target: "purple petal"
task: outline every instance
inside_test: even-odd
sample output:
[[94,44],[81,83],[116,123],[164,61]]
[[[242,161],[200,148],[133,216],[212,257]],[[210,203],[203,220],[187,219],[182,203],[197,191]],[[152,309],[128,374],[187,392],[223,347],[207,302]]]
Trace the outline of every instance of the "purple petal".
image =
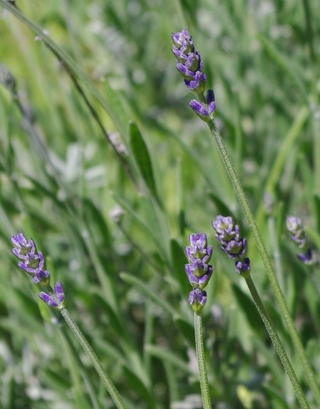
[[209,113],[208,109],[205,105],[194,99],[192,100],[191,100],[189,104],[190,106],[196,114],[200,116],[201,119],[205,120],[205,121],[210,119],[209,117]]
[[62,284],[61,282],[56,282],[54,285],[54,291],[57,298],[60,304],[61,303],[64,301],[65,297],[65,296]]
[[28,246],[28,242],[26,238],[23,234],[23,233],[20,232],[15,235],[13,235],[10,239],[12,243],[13,244],[17,247],[24,247]]
[[53,307],[58,307],[58,303],[53,299],[53,297],[43,292],[40,292],[38,295],[41,300],[45,302],[48,306]]
[[309,247],[306,251],[306,253],[298,254],[298,258],[305,264],[309,265],[312,264],[312,251]]
[[198,289],[194,289],[190,292],[189,297],[189,303],[192,307],[193,310],[198,314],[200,313],[205,304],[207,300],[207,296],[206,292]]
[[188,69],[185,65],[181,63],[177,63],[176,66],[177,69],[182,75],[185,79],[186,80],[190,81],[194,79],[195,79],[196,73],[193,71]]
[[207,75],[200,71],[197,71],[192,79],[185,79],[184,81],[186,86],[191,90],[195,92],[200,94],[204,92],[205,88],[206,76]]
[[235,266],[237,273],[242,274],[240,275],[248,276],[250,272],[251,268],[250,267],[250,259],[248,258],[244,258],[243,260],[239,260],[235,262]]

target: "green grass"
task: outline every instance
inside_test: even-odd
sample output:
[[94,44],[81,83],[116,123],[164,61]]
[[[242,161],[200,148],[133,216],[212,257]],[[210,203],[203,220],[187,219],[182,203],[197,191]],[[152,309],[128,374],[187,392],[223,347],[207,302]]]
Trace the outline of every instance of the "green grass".
[[[319,377],[319,305],[318,266],[306,268],[296,257],[297,250],[285,232],[285,215],[301,217],[314,244],[315,254],[319,251],[320,199],[319,80],[318,75],[320,27],[318,20],[320,7],[317,1],[309,1],[312,37],[307,27],[303,1],[286,0],[254,2],[182,1],[81,1],[73,2],[18,2],[19,9],[50,36],[76,63],[99,92],[100,97],[80,78],[80,85],[101,121],[100,127],[61,64],[43,41],[34,41],[35,34],[12,15],[2,10],[0,25],[0,61],[14,76],[21,109],[8,89],[0,85],[0,338],[1,408],[114,408],[113,403],[66,326],[53,325],[52,318],[61,320],[37,298],[38,290],[16,266],[9,237],[20,230],[34,241],[47,258],[47,266],[54,280],[63,281],[68,309],[97,354],[129,408],[169,408],[174,402],[179,409],[189,395],[201,393],[195,364],[192,311],[186,300],[190,289],[185,276],[183,250],[190,232],[205,232],[214,248],[212,262],[216,269],[208,287],[208,302],[202,313],[210,390],[214,409],[298,408],[294,394],[241,278],[236,275],[232,262],[221,252],[210,223],[218,213],[234,215],[248,241],[253,277],[313,409],[317,408],[274,301],[264,269],[210,133],[187,105],[194,96],[186,89],[175,67],[170,34],[187,26],[202,57],[209,87],[214,89],[217,103],[216,121],[245,190],[268,251],[274,262],[277,245],[281,253],[279,280],[311,364]],[[119,160],[102,130],[126,145],[125,167]],[[262,197],[266,191],[274,197],[271,214],[267,215]],[[109,214],[119,204],[125,212],[116,224]]]

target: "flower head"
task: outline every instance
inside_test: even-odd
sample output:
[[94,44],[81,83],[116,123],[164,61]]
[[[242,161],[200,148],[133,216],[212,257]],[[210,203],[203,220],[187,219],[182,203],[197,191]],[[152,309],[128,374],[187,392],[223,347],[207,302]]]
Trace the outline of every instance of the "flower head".
[[173,41],[172,51],[175,57],[177,62],[176,66],[177,70],[181,73],[184,78],[185,84],[187,87],[198,94],[202,94],[205,90],[206,76],[203,72],[203,64],[201,60],[201,56],[199,52],[195,49],[192,39],[186,28],[182,30],[183,31],[172,34],[172,43]]
[[62,284],[61,282],[56,282],[54,285],[54,292],[49,294],[46,293],[41,291],[38,295],[41,300],[45,302],[48,306],[59,309],[63,309],[65,306],[65,296]]
[[49,285],[50,280],[50,276],[49,272],[45,268],[45,261],[42,252],[37,251],[34,241],[31,239],[27,240],[25,236],[21,232],[11,237],[11,241],[14,246],[11,252],[20,260],[17,265],[23,270],[30,276],[32,277],[34,283],[44,285]]
[[[207,77],[203,70],[203,65],[200,53],[195,49],[193,41],[186,28],[182,30],[183,31],[172,34],[172,43],[173,41],[172,51],[176,59],[176,68],[184,78],[184,82],[187,88],[199,95],[203,94],[205,90]],[[208,122],[213,118],[213,114],[216,108],[216,105],[214,101],[214,94],[212,90],[208,90],[206,97],[206,102],[200,102],[194,99],[190,102],[190,106],[193,110],[203,121]]]
[[185,247],[185,253],[189,263],[185,265],[185,270],[190,284],[193,288],[189,296],[189,302],[196,313],[200,313],[206,301],[206,294],[203,290],[207,285],[211,277],[214,268],[208,264],[211,258],[212,252],[212,246],[207,246],[207,236],[203,233],[198,233],[196,234],[190,234],[189,239],[189,244],[191,245]]
[[221,249],[231,258],[235,260],[235,268],[238,273],[246,278],[250,275],[250,259],[245,257],[247,243],[246,238],[240,238],[240,230],[238,225],[234,223],[233,219],[229,216],[225,217],[220,215],[218,215],[213,223],[212,221],[212,226],[216,233],[215,235],[221,244]]
[[293,216],[286,217],[286,226],[289,233],[290,237],[297,245],[303,252],[303,253],[298,254],[298,258],[305,264],[312,264],[312,251],[309,246],[305,232],[302,224],[301,219]]

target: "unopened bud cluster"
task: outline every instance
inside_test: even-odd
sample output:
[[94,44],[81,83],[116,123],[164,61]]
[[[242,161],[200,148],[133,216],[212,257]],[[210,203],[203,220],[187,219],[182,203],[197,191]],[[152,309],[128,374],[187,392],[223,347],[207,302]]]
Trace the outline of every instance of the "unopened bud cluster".
[[207,79],[206,75],[203,71],[203,65],[200,53],[195,48],[191,37],[186,29],[184,29],[180,32],[172,33],[172,40],[173,44],[172,51],[177,61],[176,68],[184,78],[185,86],[197,94],[202,96],[202,101],[200,102],[194,99],[190,101],[190,106],[199,117],[206,122],[213,118],[213,114],[216,107],[213,90],[208,90],[205,99],[203,95],[205,89],[206,79]]
[[38,284],[46,290],[46,292],[42,291],[39,293],[39,297],[48,305],[55,308],[60,309],[64,308],[64,301],[65,297],[62,285],[59,281],[54,284],[54,290],[50,285],[50,275],[45,266],[45,261],[42,252],[38,251],[32,238],[28,240],[21,232],[11,237],[11,241],[13,245],[12,253],[19,259],[18,266],[30,276],[35,284]]
[[215,220],[212,224],[213,229],[217,232],[215,235],[221,244],[222,250],[231,258],[235,260],[235,265],[236,271],[244,277],[248,277],[250,274],[250,258],[245,257],[246,249],[246,239],[240,237],[240,230],[238,225],[234,223],[234,222],[231,216],[225,217],[218,215]]
[[304,230],[301,220],[299,218],[292,216],[286,217],[286,226],[289,233],[290,237],[298,246],[301,249],[302,253],[298,254],[298,258],[305,264],[312,264],[312,252],[309,246]]
[[212,266],[208,264],[211,258],[212,252],[212,247],[207,245],[207,239],[206,234],[203,233],[189,234],[189,246],[185,247],[185,253],[189,263],[185,265],[185,270],[190,284],[193,288],[189,295],[189,302],[194,311],[198,314],[200,313],[207,300],[207,295],[204,289],[207,285],[212,274],[213,268]]

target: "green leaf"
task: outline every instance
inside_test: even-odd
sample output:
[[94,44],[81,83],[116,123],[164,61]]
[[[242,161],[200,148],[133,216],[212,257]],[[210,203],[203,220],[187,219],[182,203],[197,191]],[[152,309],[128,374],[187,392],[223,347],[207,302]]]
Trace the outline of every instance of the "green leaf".
[[154,356],[161,360],[167,361],[174,367],[178,368],[187,374],[194,375],[194,373],[191,369],[189,365],[175,354],[157,346],[153,345],[146,345],[145,348],[147,352],[153,356]]
[[236,298],[239,306],[241,310],[245,315],[253,331],[261,334],[261,329],[264,329],[263,324],[259,314],[256,308],[254,303],[249,296],[242,291],[238,285],[232,284],[232,288]]
[[145,183],[153,197],[157,200],[156,188],[151,161],[147,146],[144,140],[140,131],[135,123],[131,122],[129,124],[129,137],[130,147],[142,177]]
[[191,287],[188,281],[187,276],[184,269],[184,265],[188,263],[182,247],[175,239],[170,239],[170,250],[173,270],[173,274],[178,282],[183,295],[187,298],[188,295],[191,290]]

